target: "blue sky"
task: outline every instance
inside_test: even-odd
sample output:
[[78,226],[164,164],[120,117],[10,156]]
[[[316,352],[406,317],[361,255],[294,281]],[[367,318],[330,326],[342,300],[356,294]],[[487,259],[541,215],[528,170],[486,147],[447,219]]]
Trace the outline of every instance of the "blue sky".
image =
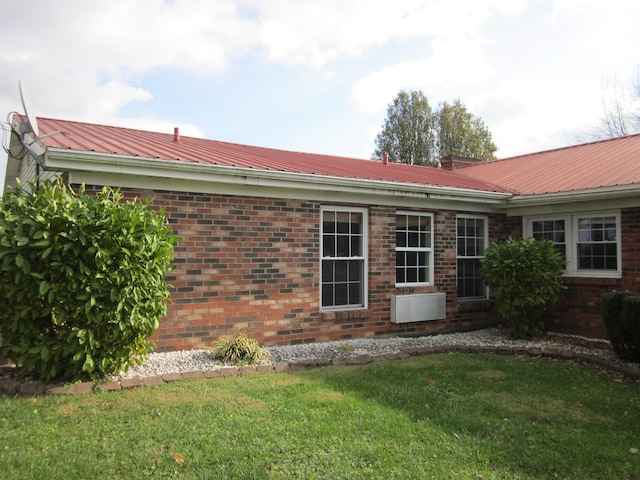
[[[22,112],[18,88],[20,79],[27,85],[33,115],[148,129],[172,133],[175,125],[186,135],[284,149],[369,158],[389,104],[400,89],[421,89],[433,105],[459,98],[471,112],[481,117],[491,132],[500,158],[578,143],[578,136],[593,127],[614,81],[627,85],[640,66],[637,31],[640,3],[635,0],[291,0],[119,0],[89,2],[82,0],[0,0],[0,122],[12,111]],[[4,172],[5,155],[0,151],[0,172]]]

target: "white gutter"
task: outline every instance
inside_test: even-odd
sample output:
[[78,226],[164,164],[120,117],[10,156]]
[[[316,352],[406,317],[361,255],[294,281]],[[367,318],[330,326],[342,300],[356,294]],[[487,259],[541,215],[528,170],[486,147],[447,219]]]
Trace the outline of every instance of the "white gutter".
[[574,209],[578,204],[583,205],[589,204],[596,207],[615,206],[619,208],[640,207],[640,184],[631,184],[606,187],[560,192],[524,195],[516,195],[507,201],[508,215],[520,215],[527,214],[536,209],[544,208],[557,210],[558,206]]
[[103,174],[151,177],[176,180],[248,186],[313,190],[375,195],[410,196],[449,201],[458,201],[503,207],[512,194],[459,188],[340,177],[334,176],[307,174],[241,167],[194,163],[90,152],[83,152],[49,147],[46,152],[45,163],[46,169],[64,172],[93,172]]
[[577,200],[584,201],[610,200],[623,198],[638,197],[640,202],[640,184],[631,184],[606,187],[560,192],[536,194],[524,195],[515,195],[509,202],[509,206],[520,206],[518,207],[564,203]]

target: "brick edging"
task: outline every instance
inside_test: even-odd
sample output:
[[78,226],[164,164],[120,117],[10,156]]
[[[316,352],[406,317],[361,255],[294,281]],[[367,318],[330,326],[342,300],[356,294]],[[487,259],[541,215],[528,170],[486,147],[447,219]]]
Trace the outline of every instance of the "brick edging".
[[0,376],[0,393],[24,396],[47,395],[71,395],[86,394],[102,391],[116,391],[148,386],[159,386],[176,381],[197,378],[212,378],[263,373],[273,373],[292,372],[325,366],[359,365],[383,361],[402,359],[412,356],[421,356],[446,353],[457,353],[515,355],[573,361],[604,369],[636,381],[640,380],[640,367],[605,358],[596,354],[552,347],[491,346],[472,345],[439,345],[406,349],[390,354],[364,355],[352,357],[338,357],[330,359],[308,359],[297,362],[273,365],[225,366],[208,370],[166,374],[147,377],[136,377],[118,380],[101,382],[86,382],[62,385],[33,381],[21,382],[9,376]]

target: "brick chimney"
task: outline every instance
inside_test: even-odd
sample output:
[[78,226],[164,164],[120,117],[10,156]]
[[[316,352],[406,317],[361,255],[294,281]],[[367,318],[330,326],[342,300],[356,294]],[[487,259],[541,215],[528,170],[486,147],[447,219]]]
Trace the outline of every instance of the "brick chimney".
[[470,157],[464,157],[452,155],[444,157],[440,159],[441,168],[451,170],[467,167],[476,164],[484,162],[484,160]]

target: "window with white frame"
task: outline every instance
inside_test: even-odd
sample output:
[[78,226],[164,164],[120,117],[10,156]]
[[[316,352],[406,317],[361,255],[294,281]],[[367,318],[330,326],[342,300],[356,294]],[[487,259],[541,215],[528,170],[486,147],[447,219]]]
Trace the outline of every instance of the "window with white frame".
[[559,219],[533,220],[531,225],[532,231],[532,237],[539,240],[544,239],[551,241],[560,254],[566,259],[566,222],[564,218]]
[[404,212],[397,212],[396,217],[396,286],[428,285],[433,283],[433,215],[426,213]]
[[[619,241],[620,223],[620,216],[618,212],[606,212],[593,214],[579,214],[563,216],[536,218],[527,218],[525,224],[527,229],[526,234],[534,238],[546,238],[552,240],[567,260],[567,276],[585,276],[618,277],[620,273],[620,245]],[[554,225],[553,233],[544,226]]]
[[457,218],[457,287],[459,299],[475,299],[486,298],[487,290],[481,275],[481,263],[488,241],[488,220],[486,216],[460,215]]
[[367,303],[367,210],[362,208],[336,207],[325,206],[321,208],[322,223],[321,284],[321,305],[323,310],[361,308],[365,308]]

